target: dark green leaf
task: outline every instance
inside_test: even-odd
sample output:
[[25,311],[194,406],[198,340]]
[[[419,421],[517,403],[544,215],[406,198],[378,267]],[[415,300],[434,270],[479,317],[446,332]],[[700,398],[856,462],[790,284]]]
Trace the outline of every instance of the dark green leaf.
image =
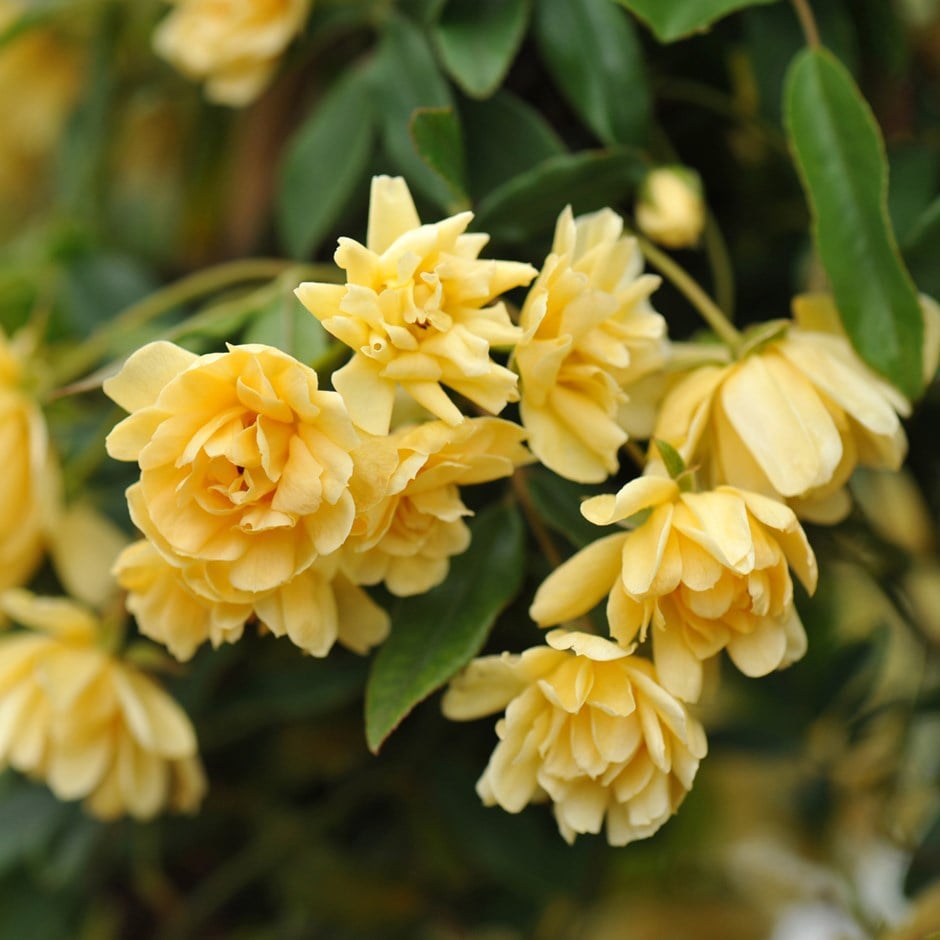
[[356,188],[364,179],[372,150],[374,121],[368,75],[363,71],[352,71],[338,81],[320,101],[289,142],[281,169],[277,202],[277,218],[282,238],[291,255],[300,258],[309,257],[336,222]]
[[582,548],[606,534],[604,530],[585,519],[580,512],[580,504],[584,499],[605,492],[603,487],[580,484],[567,480],[539,465],[525,471],[526,484],[530,500],[544,523],[553,530],[561,534],[576,548]]
[[440,58],[446,70],[463,91],[471,97],[484,98],[493,93],[503,80],[517,52],[525,34],[530,8],[530,0],[449,0],[442,12],[433,34]]
[[427,593],[399,600],[390,611],[393,626],[389,637],[376,655],[366,688],[366,736],[370,750],[377,751],[388,736],[418,703],[439,687],[479,652],[498,614],[519,590],[524,566],[523,527],[516,509],[498,506],[482,511],[471,524],[473,538],[468,551],[452,560],[448,579]]
[[635,152],[618,148],[610,151],[589,151],[550,158],[509,181],[480,202],[474,227],[504,241],[523,241],[532,236],[552,231],[559,212],[569,203],[578,214],[615,204],[642,179],[646,172],[646,166],[641,156]]
[[936,261],[940,255],[940,198],[936,198],[925,210],[903,244],[903,254],[915,283],[920,290],[936,298],[940,298],[940,264]]
[[788,77],[785,104],[788,128],[814,216],[814,236],[848,335],[862,358],[910,397],[916,397],[922,389],[922,364],[923,322],[916,291],[897,249],[886,208],[887,171],[882,140],[876,122],[846,69],[828,51],[808,49],[795,59]]
[[68,807],[58,801],[46,788],[15,780],[10,787],[5,788],[0,799],[0,872],[4,872],[32,856],[41,856],[68,814]]
[[415,148],[426,164],[445,181],[457,201],[467,201],[465,161],[460,123],[452,108],[423,108],[415,111],[411,117],[410,128]]
[[892,226],[903,249],[919,227],[925,209],[937,193],[940,180],[940,163],[934,148],[925,144],[910,143],[891,149],[888,154],[891,184],[888,194],[888,208]]
[[735,11],[748,7],[771,3],[776,0],[617,0],[625,7],[630,10],[647,24],[661,42],[670,42],[706,28],[715,21]]
[[415,149],[409,127],[414,110],[421,108],[450,108],[453,104],[447,83],[439,71],[424,34],[403,16],[393,15],[389,20],[371,72],[374,101],[381,118],[384,145],[398,172],[402,173],[415,188],[441,208],[449,209],[453,199],[450,188],[438,174],[427,166]]
[[937,816],[914,852],[905,878],[904,889],[908,895],[913,895],[930,884],[940,879],[940,816]]
[[641,49],[632,22],[608,0],[540,0],[536,8],[535,27],[540,50],[555,82],[576,112],[601,141],[608,144],[621,143],[642,144],[646,141],[650,114],[650,99]]
[[537,110],[507,91],[501,90],[484,102],[467,101],[461,107],[462,124],[465,132],[470,193],[477,199],[486,195],[498,186],[548,158],[565,153],[565,145]]

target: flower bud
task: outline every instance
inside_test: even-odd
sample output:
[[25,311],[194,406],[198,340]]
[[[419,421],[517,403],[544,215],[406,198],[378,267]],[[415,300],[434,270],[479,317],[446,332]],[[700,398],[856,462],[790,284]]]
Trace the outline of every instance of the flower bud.
[[689,168],[677,166],[655,168],[648,174],[640,189],[636,213],[636,221],[639,229],[655,242],[674,249],[693,247],[698,242],[705,224],[705,210],[701,181],[697,173]]

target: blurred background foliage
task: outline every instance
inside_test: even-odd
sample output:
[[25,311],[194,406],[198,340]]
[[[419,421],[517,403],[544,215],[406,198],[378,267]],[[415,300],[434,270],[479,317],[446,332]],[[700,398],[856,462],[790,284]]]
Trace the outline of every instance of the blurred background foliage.
[[[790,669],[754,683],[728,668],[701,705],[711,752],[683,809],[654,839],[616,850],[589,836],[568,848],[545,808],[513,816],[481,806],[473,788],[494,743],[492,720],[449,726],[433,698],[416,709],[375,757],[363,732],[363,693],[370,662],[340,651],[319,662],[285,644],[255,636],[169,669],[168,684],[195,722],[211,783],[210,796],[196,818],[101,824],[9,771],[0,780],[0,937],[54,940],[390,938],[449,940],[668,938],[925,937],[940,928],[940,570],[935,533],[940,510],[940,399],[934,386],[910,422],[910,475],[857,479],[858,507],[846,524],[809,533],[823,567],[818,595],[798,602],[810,639],[808,656]],[[268,342],[319,365],[336,363],[337,349],[290,293],[311,266],[329,263],[338,234],[363,238],[370,175],[404,174],[426,220],[471,206],[495,253],[541,264],[562,206],[583,212],[609,205],[629,215],[638,186],[653,165],[682,162],[700,173],[710,213],[701,250],[682,252],[681,263],[743,323],[787,316],[792,295],[822,282],[810,239],[808,210],[782,121],[783,77],[805,40],[788,3],[724,3],[743,9],[669,45],[614,0],[316,0],[308,22],[261,99],[241,111],[218,106],[151,52],[152,33],[167,7],[153,0],[34,0],[23,17],[0,21],[0,317],[6,332],[42,320],[51,370],[72,380],[159,335],[204,352],[235,340]],[[883,129],[890,168],[889,211],[903,257],[919,289],[940,297],[940,8],[934,0],[820,0],[814,6],[824,42],[852,73]],[[132,472],[103,458],[102,441],[118,415],[91,383],[49,401],[47,412],[67,485],[128,528],[123,493]],[[521,532],[512,560],[523,586],[497,621],[486,650],[523,649],[534,637],[526,606],[548,567]],[[576,500],[587,491],[540,469],[531,473],[532,500],[565,555],[586,541]],[[674,338],[689,337],[700,324],[668,283],[654,296]],[[447,591],[473,588],[456,564]],[[480,507],[499,496],[498,486],[469,497]]]

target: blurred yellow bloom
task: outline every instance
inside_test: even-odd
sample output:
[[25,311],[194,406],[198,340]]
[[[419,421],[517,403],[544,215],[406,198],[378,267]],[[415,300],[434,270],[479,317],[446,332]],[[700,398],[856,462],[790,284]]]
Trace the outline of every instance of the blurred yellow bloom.
[[560,475],[579,482],[600,482],[618,470],[618,452],[628,435],[618,422],[618,414],[627,397],[624,388],[662,364],[665,320],[651,309],[647,298],[660,282],[657,276],[642,273],[642,257],[634,239],[622,235],[623,220],[609,209],[575,219],[569,206],[558,218],[552,250],[524,304],[519,322],[526,334],[516,347],[515,360],[521,379],[521,418],[530,436],[530,445],[541,462]]
[[0,331],[0,451],[4,456],[4,470],[0,496],[0,589],[21,585],[27,581],[40,562],[58,498],[58,481],[56,468],[49,448],[45,420],[36,401],[27,386],[35,377],[31,372],[27,339],[23,332],[10,342]]
[[748,676],[760,676],[792,663],[806,652],[806,635],[793,604],[793,589],[788,563],[809,591],[815,590],[817,575],[815,557],[792,509],[767,497],[725,486],[703,493],[682,493],[674,480],[646,476],[627,483],[616,495],[597,496],[582,503],[582,514],[597,525],[606,525],[648,513],[633,529],[596,540],[556,569],[538,589],[529,614],[542,626],[550,626],[583,614],[608,595],[607,614],[612,636],[625,647],[652,627],[653,655],[662,685],[671,693],[687,701],[696,701],[702,689],[702,662],[726,648],[735,665]]
[[934,547],[935,539],[931,513],[926,501],[912,474],[903,468],[897,471],[889,471],[860,468],[853,475],[850,486],[851,492],[871,525],[881,537],[914,555],[928,554]]
[[561,834],[570,844],[578,833],[598,833],[606,818],[607,840],[615,846],[653,835],[675,812],[689,790],[707,748],[704,731],[679,701],[662,689],[652,664],[607,640],[588,634],[555,630],[547,635],[548,646],[531,648],[520,655],[491,656],[475,660],[452,683],[442,702],[445,714],[456,721],[477,718],[505,708],[505,715],[496,726],[500,740],[476,789],[485,803],[516,813],[529,803],[551,798]]
[[206,97],[212,101],[231,106],[243,106],[256,99],[270,81],[282,53],[302,28],[310,8],[310,0],[170,0],[175,9],[161,22],[154,35],[155,50],[189,78],[205,82]]
[[907,415],[910,406],[899,392],[865,366],[842,333],[822,330],[823,325],[835,322],[835,309],[829,296],[806,297],[794,300],[795,325],[744,358],[727,366],[702,366],[684,377],[666,394],[653,435],[676,447],[689,466],[698,467],[704,486],[727,483],[788,501],[801,517],[824,524],[839,521],[849,511],[850,499],[844,486],[856,465],[898,469],[908,447],[898,414]]
[[[460,498],[459,486],[486,482],[511,475],[515,467],[531,461],[531,454],[521,445],[526,432],[516,424],[496,418],[482,417],[468,420],[454,428],[439,420],[396,431],[382,443],[395,449],[397,463],[388,483],[387,495],[357,518],[352,535],[343,548],[343,567],[353,581],[360,584],[374,584],[383,581],[391,593],[402,596],[422,593],[444,580],[449,569],[450,558],[467,550],[471,533],[462,518],[471,514]],[[374,450],[376,443],[365,443],[363,450]]]
[[373,178],[366,245],[341,237],[334,260],[347,274],[347,285],[306,282],[297,287],[297,296],[326,329],[353,350],[352,360],[333,375],[334,386],[343,396],[355,424],[378,436],[388,432],[397,385],[438,418],[457,425],[464,417],[441,387],[447,386],[492,414],[518,398],[516,374],[490,359],[490,346],[512,346],[522,334],[511,322],[506,307],[495,299],[510,289],[528,284],[537,272],[523,263],[478,259],[489,237],[480,233],[465,233],[473,213],[464,212],[434,224],[421,224],[405,180],[381,176]]
[[12,632],[0,637],[0,766],[10,766],[45,782],[61,800],[84,799],[88,812],[107,820],[127,813],[146,820],[164,809],[188,812],[198,809],[206,787],[193,727],[182,709],[151,679],[99,646],[101,627],[96,617],[83,607],[65,599],[36,597],[24,590],[11,590],[0,596],[0,606],[9,617],[36,632]]
[[[12,205],[21,210],[26,208],[35,194],[43,166],[58,142],[81,87],[79,55],[63,39],[45,27],[32,26],[4,43],[0,49],[0,98],[3,102],[0,117],[0,220],[4,220]],[[0,0],[0,32],[8,27],[28,8],[27,4]]]
[[663,166],[652,170],[641,185],[635,214],[638,228],[652,240],[669,248],[676,249],[692,247],[698,242],[705,225],[705,208],[700,177],[693,170],[682,166]]

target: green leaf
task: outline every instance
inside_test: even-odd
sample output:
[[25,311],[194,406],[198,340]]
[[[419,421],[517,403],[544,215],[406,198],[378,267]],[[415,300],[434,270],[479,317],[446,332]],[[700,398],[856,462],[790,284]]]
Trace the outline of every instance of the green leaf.
[[735,11],[748,7],[772,3],[776,0],[617,0],[646,23],[662,43],[671,42],[707,28],[714,22]]
[[653,441],[662,459],[666,469],[671,479],[675,480],[687,472],[687,467],[685,461],[676,449],[665,441],[654,437]]
[[609,151],[588,151],[549,158],[506,183],[480,202],[473,228],[490,233],[494,239],[513,242],[523,241],[532,236],[552,231],[559,212],[569,203],[578,214],[615,204],[644,177],[647,168],[641,156],[633,151],[620,148]]
[[414,111],[410,123],[410,129],[415,148],[425,163],[446,182],[455,198],[460,201],[467,201],[466,172],[461,127],[453,108],[425,108]]
[[389,735],[420,701],[437,689],[479,652],[498,614],[520,589],[524,564],[524,543],[522,523],[515,508],[498,506],[482,511],[471,524],[473,536],[469,550],[451,561],[450,573],[444,582],[425,594],[398,600],[389,612],[393,621],[390,636],[376,655],[366,688],[366,735],[369,748],[376,753]]
[[313,315],[290,293],[276,297],[262,309],[245,332],[244,343],[259,343],[278,348],[304,363],[311,363],[323,356],[332,344],[332,339]]
[[529,497],[542,520],[548,527],[562,535],[576,548],[582,548],[605,534],[603,530],[583,517],[580,511],[581,502],[587,498],[605,492],[604,487],[580,484],[564,479],[539,464],[525,471],[525,480]]
[[453,198],[450,188],[437,172],[428,167],[416,150],[410,132],[410,122],[415,111],[420,108],[450,108],[453,104],[447,82],[441,75],[423,32],[401,15],[392,15],[388,22],[371,72],[373,99],[382,121],[382,137],[385,148],[397,171],[403,174],[414,187],[438,206],[446,210],[450,208]]
[[530,9],[530,0],[449,0],[433,30],[433,35],[439,57],[447,72],[467,95],[477,98],[486,98],[497,89],[508,71],[525,35]]
[[[486,101],[465,101],[460,108],[465,137],[470,192],[476,200],[483,197],[502,184],[548,158],[565,153],[565,145],[539,112],[526,102],[507,91],[501,90]],[[506,140],[512,140],[512,146],[506,146]]]
[[807,49],[791,65],[785,97],[787,124],[802,178],[813,211],[815,240],[847,333],[862,358],[913,399],[922,389],[923,322],[916,291],[899,253],[886,208],[887,170],[882,140],[875,120],[846,69],[828,51]]
[[608,0],[540,0],[536,8],[535,31],[540,51],[557,85],[576,112],[601,141],[608,144],[621,143],[643,144],[647,137],[651,105],[642,52],[633,24]]
[[355,190],[365,179],[372,150],[374,130],[370,80],[366,71],[351,71],[333,85],[298,129],[288,144],[281,168],[277,199],[277,221],[282,239],[292,257],[303,258],[311,255],[336,222]]

